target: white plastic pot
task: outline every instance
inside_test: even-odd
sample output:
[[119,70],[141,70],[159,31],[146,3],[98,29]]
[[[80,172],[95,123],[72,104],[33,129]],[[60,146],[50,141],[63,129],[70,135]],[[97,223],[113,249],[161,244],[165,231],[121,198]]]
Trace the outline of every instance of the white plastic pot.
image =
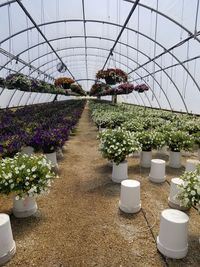
[[34,148],[30,146],[26,146],[22,148],[21,153],[22,154],[26,154],[30,156],[34,153]]
[[123,161],[125,162],[119,163],[119,165],[116,165],[115,161],[114,163],[113,161],[112,174],[112,181],[117,183],[121,183],[122,181],[127,179],[128,177],[128,165],[127,161]]
[[56,157],[58,160],[63,159],[64,156],[61,148],[58,147],[56,151]]
[[51,152],[53,153],[45,153],[45,155],[47,158],[51,163],[52,167],[56,168],[57,169],[58,169],[58,165],[57,161],[56,152]]
[[161,183],[165,181],[166,179],[165,172],[165,168],[166,164],[164,160],[158,159],[152,159],[151,162],[151,167],[149,177],[150,181],[157,183]]
[[151,167],[152,151],[141,151],[140,158],[140,166],[145,168],[149,168]]
[[107,129],[100,126],[99,127],[99,132],[102,132],[106,130]]
[[181,152],[178,152],[170,151],[169,156],[169,166],[173,168],[180,168],[181,166]]
[[2,265],[9,261],[14,255],[16,252],[16,245],[14,239],[13,241],[13,236],[10,221],[9,215],[1,213],[0,216],[0,265]]
[[183,184],[185,182],[182,179],[178,178],[173,178],[171,179],[170,188],[170,193],[168,199],[168,205],[172,208],[180,210],[185,210],[189,209],[182,206],[180,206],[180,201],[176,198],[180,190],[178,187],[179,186]]
[[161,212],[160,228],[159,235],[157,238],[157,247],[160,252],[164,255],[170,258],[179,259],[183,258],[187,255],[188,249],[188,243],[187,239],[188,231],[188,225],[189,217],[183,212],[178,210],[172,209],[166,209]]
[[166,155],[168,154],[168,147],[166,146],[161,147],[163,148],[158,149],[158,153]]
[[120,195],[119,208],[126,213],[134,213],[138,212],[141,208],[140,193],[140,183],[139,181],[127,179],[121,182],[121,191]]
[[187,159],[186,163],[186,167],[185,171],[190,172],[197,170],[196,169],[196,167],[200,162],[199,160],[191,159]]
[[15,217],[22,218],[28,217],[36,213],[37,209],[37,205],[36,201],[34,197],[25,197],[25,199],[21,199],[17,200],[16,199],[14,196],[13,203],[13,213]]

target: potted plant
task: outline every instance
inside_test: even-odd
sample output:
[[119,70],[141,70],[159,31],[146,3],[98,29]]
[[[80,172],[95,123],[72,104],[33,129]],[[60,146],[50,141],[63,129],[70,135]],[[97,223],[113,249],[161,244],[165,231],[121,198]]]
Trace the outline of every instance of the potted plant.
[[[183,181],[183,182],[179,187],[179,191],[177,197],[177,198],[182,206],[184,207],[188,207],[188,208],[192,206],[196,207],[200,215],[200,165],[198,165],[196,170],[192,172],[184,172],[182,176],[180,177]],[[199,239],[199,244],[200,242],[200,237]]]
[[152,149],[157,149],[162,147],[165,145],[165,141],[163,136],[161,132],[151,131],[145,130],[141,132],[137,132],[136,135],[141,145],[142,149],[140,157],[140,165],[145,168],[150,168],[151,166],[152,153]]
[[195,145],[198,147],[198,158],[200,161],[200,131],[197,132],[192,135],[193,136]]
[[33,215],[37,210],[37,204],[35,198],[36,196],[49,191],[51,184],[52,179],[55,178],[55,174],[51,170],[51,165],[45,156],[41,155],[37,156],[33,156],[29,157],[27,154],[22,155],[17,153],[14,158],[5,158],[0,161],[0,192],[7,195],[11,193],[15,195],[13,202],[13,212],[16,217],[27,217]]
[[134,90],[138,92],[139,93],[143,93],[144,91],[148,91],[149,89],[149,87],[145,84],[139,84],[141,85],[136,85],[134,88]]
[[188,132],[181,131],[180,130],[176,131],[171,131],[167,132],[165,136],[166,140],[166,144],[167,144],[170,150],[169,159],[169,166],[173,168],[180,168],[181,166],[181,150],[189,151],[193,148],[194,144],[194,140],[191,135],[190,136]]
[[11,74],[6,77],[6,85],[8,89],[18,89],[22,91],[30,91],[31,86],[31,82],[29,78],[25,75],[20,73],[13,73],[15,74]]
[[55,85],[56,86],[61,87],[65,89],[69,89],[71,84],[75,82],[72,78],[66,77],[59,77],[61,78],[57,78],[54,83]]
[[138,141],[133,135],[132,133],[121,128],[117,128],[115,129],[108,129],[100,133],[98,138],[99,138],[101,142],[100,145],[100,149],[104,158],[108,159],[108,160],[113,162],[112,179],[115,182],[119,183],[123,180],[128,178],[128,165],[126,159],[127,155],[128,155],[133,152],[141,150],[140,149],[140,145]]
[[5,88],[5,79],[1,77],[0,78],[0,88]]
[[127,82],[128,78],[128,76],[123,70],[116,68],[117,69],[111,68],[106,69],[108,70],[99,70],[96,75],[96,78],[99,79],[105,79],[106,83],[111,85],[115,85],[117,83]]

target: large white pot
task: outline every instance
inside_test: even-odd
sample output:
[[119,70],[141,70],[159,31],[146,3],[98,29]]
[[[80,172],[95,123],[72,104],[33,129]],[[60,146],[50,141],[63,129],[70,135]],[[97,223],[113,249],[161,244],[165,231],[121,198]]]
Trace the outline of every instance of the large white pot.
[[28,197],[28,196],[24,198],[26,199],[18,199],[17,201],[16,197],[14,197],[13,202],[13,213],[15,217],[22,218],[28,217],[36,213],[37,209],[37,205],[36,201],[34,197]]
[[121,183],[124,180],[128,178],[128,165],[127,161],[123,161],[125,162],[119,163],[119,165],[115,165],[117,164],[113,162],[112,175],[112,181],[117,183]]
[[30,146],[26,146],[22,148],[21,153],[22,154],[26,154],[30,156],[34,153],[34,148]]
[[140,155],[140,166],[145,168],[149,168],[151,167],[152,151],[142,151]]
[[181,152],[178,152],[170,151],[169,156],[169,166],[173,168],[180,168],[181,166]]
[[0,213],[0,266],[1,266],[10,260],[14,255],[16,251],[16,245],[14,239],[13,241],[13,236],[11,227],[10,220],[9,216],[6,214]]

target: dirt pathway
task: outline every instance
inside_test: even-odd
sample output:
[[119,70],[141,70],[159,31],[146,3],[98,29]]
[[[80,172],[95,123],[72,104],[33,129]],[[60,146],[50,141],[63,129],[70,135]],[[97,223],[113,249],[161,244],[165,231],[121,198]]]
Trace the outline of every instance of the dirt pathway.
[[[60,169],[60,178],[56,180],[49,195],[38,198],[39,210],[34,217],[23,219],[16,219],[11,214],[11,219],[14,237],[17,245],[17,255],[5,266],[14,267],[28,267],[32,266],[41,267],[89,267],[93,266],[104,267],[139,267],[166,266],[165,259],[157,252],[153,235],[156,236],[158,232],[160,210],[168,207],[166,199],[168,194],[169,185],[165,183],[159,186],[149,182],[147,178],[148,171],[138,168],[138,158],[129,158],[129,178],[140,180],[142,184],[142,199],[143,211],[133,215],[126,215],[120,212],[118,208],[120,185],[111,182],[111,168],[101,156],[98,150],[98,141],[96,140],[97,130],[90,120],[88,108],[86,106],[77,128],[77,134],[67,142],[67,149],[64,159],[59,163]],[[197,253],[190,252],[189,256],[183,261],[167,261],[168,266],[198,266],[198,245],[196,239],[198,225],[192,224],[191,231],[195,235],[192,241],[192,247]],[[3,198],[0,202],[1,212],[11,212],[12,204],[11,199]],[[192,211],[196,224],[198,223],[196,213]],[[161,194],[158,196],[159,190]]]

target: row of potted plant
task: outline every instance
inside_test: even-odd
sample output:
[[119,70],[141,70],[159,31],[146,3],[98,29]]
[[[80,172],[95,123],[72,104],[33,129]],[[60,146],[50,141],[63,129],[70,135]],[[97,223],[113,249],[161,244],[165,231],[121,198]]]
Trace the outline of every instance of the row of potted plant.
[[70,100],[66,102],[52,103],[41,106],[31,106],[22,108],[15,111],[5,110],[0,112],[0,119],[1,123],[0,127],[1,133],[0,139],[1,143],[0,150],[0,156],[5,157],[9,156],[11,157],[26,146],[31,146],[37,151],[42,151],[46,153],[54,152],[57,148],[62,146],[75,126],[82,112],[85,102],[81,100]]
[[44,81],[32,78],[29,77],[21,73],[13,73],[8,75],[5,79],[0,77],[0,87],[5,88],[5,87],[9,89],[17,89],[23,91],[39,92],[44,93],[50,93],[55,94],[68,95],[72,93],[64,89],[71,89],[71,91],[77,95],[83,95],[87,94],[85,92],[80,85],[73,83],[75,82],[72,78],[62,77],[55,80],[54,84],[51,84]]
[[90,96],[96,96],[101,97],[99,96],[114,95],[119,95],[132,93],[134,91],[141,93],[149,90],[149,87],[145,84],[138,85],[134,86],[133,84],[127,83],[122,83],[117,86],[113,87],[112,87],[109,85],[104,83],[100,83],[98,82],[92,85],[90,92]]
[[[131,113],[131,109],[129,105],[126,109],[126,105],[119,105],[115,107],[111,105],[107,104],[103,104],[103,108],[97,103],[91,103],[90,106],[92,110],[92,116],[95,122],[98,126],[112,129],[120,127],[125,130],[134,133],[133,138],[138,140],[140,144],[141,148],[141,166],[146,167],[150,167],[152,154],[152,149],[160,149],[166,145],[170,151],[169,164],[171,167],[178,168],[181,166],[181,157],[180,150],[191,151],[195,149],[195,144],[198,148],[200,144],[200,131],[191,134],[189,131],[186,131],[186,126],[181,130],[177,129],[177,124],[179,124],[179,121],[186,121],[192,118],[185,115],[183,119],[179,118],[177,123],[167,120],[163,118],[155,118],[155,114],[153,111],[151,116],[150,114],[151,112],[145,113],[147,116],[144,117],[144,112],[140,114],[140,108],[138,111],[136,117],[135,111],[136,111],[133,107],[133,113]],[[111,136],[110,138],[115,140],[115,137],[112,137],[113,134],[111,130],[109,133]],[[192,117],[193,120],[199,120],[199,118]],[[123,138],[120,142],[123,144]],[[180,117],[181,115],[177,116]]]

